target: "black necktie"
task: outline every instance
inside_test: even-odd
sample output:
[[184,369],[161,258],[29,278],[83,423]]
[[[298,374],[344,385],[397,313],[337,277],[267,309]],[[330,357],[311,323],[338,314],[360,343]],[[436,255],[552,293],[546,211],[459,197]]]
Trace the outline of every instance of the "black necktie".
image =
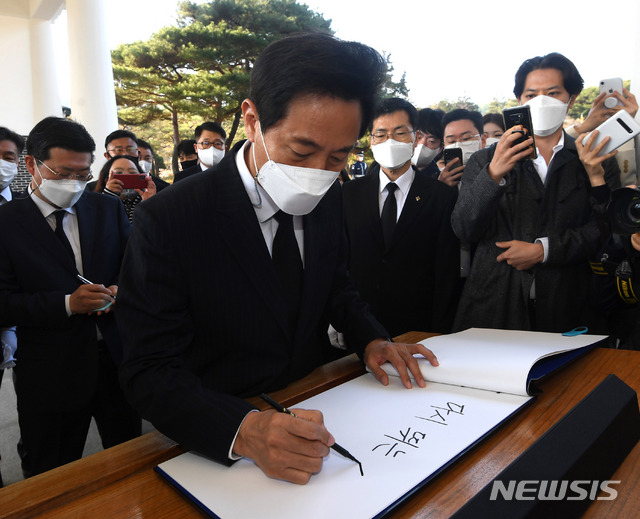
[[63,210],[59,210],[54,213],[56,221],[55,235],[56,235],[62,244],[65,249],[70,255],[75,266],[75,255],[71,245],[64,231],[63,226],[63,220],[68,211]]
[[394,183],[388,183],[386,187],[388,194],[382,209],[381,218],[382,231],[385,247],[386,249],[390,246],[394,230],[396,225],[397,213],[397,204],[394,192],[399,187]]
[[299,249],[295,236],[293,226],[293,217],[279,210],[274,216],[279,224],[274,238],[272,250],[272,260],[283,288],[288,307],[288,312],[292,335],[294,334],[297,323],[303,283],[303,267]]

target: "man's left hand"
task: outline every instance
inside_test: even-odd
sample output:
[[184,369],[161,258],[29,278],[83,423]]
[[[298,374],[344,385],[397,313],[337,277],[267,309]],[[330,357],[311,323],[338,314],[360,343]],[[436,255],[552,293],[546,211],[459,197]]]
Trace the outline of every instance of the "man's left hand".
[[518,270],[528,270],[544,260],[544,249],[542,243],[532,243],[514,240],[503,242],[496,242],[496,247],[507,249],[496,258],[498,262],[506,261],[509,265]]
[[422,344],[414,344],[396,343],[381,339],[376,339],[368,344],[364,351],[364,361],[366,365],[381,383],[386,386],[389,382],[388,376],[380,366],[386,362],[389,362],[396,368],[405,387],[409,389],[412,387],[409,370],[420,387],[425,387],[426,385],[416,358],[412,355],[420,354],[424,357],[434,366],[440,365],[435,355]]

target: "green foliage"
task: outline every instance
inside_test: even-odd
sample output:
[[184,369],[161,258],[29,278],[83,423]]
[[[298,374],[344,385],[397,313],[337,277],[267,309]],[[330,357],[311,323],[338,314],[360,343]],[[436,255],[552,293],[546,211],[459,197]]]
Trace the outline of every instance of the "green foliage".
[[507,100],[502,99],[500,100],[494,98],[491,102],[490,101],[483,112],[484,113],[496,113],[501,114],[504,108],[516,106],[518,105],[518,101],[514,98],[511,98]]
[[465,96],[466,97],[460,97],[455,101],[451,101],[447,99],[442,100],[435,105],[433,105],[429,108],[439,109],[445,112],[449,112],[455,109],[462,108],[469,110],[475,111],[479,111],[479,106],[473,102],[470,98]]
[[[320,32],[331,33],[330,21],[293,0],[215,0],[205,4],[183,2],[179,3],[177,25],[163,28],[151,36],[148,41],[121,45],[112,52],[112,57],[119,122],[144,136],[144,131],[161,130],[163,139],[171,138],[173,147],[183,138],[193,138],[193,131],[184,132],[193,120],[212,120],[229,127],[228,145],[232,145],[238,125],[241,103],[248,95],[250,74],[253,64],[260,53],[270,43],[288,35],[301,32]],[[168,146],[148,134],[146,136],[159,152]],[[173,170],[177,169],[177,159],[172,157]],[[165,160],[172,156],[163,154]]]
[[384,98],[394,97],[407,98],[409,94],[409,90],[406,84],[406,72],[403,73],[399,81],[394,81],[393,78],[394,68],[391,61],[391,55],[386,53],[382,53],[387,66],[387,72],[382,88],[381,96]]

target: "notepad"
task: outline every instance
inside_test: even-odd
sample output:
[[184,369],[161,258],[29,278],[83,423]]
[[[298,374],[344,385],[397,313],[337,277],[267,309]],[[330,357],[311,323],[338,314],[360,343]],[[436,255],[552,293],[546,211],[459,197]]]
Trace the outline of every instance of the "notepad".
[[[462,386],[458,384],[429,382],[427,388],[406,389],[398,377],[391,377],[389,386],[383,386],[369,373],[297,404],[292,408],[317,409],[323,412],[326,426],[338,441],[363,463],[365,477],[360,476],[358,465],[332,451],[325,460],[321,472],[313,476],[307,485],[301,486],[269,478],[250,460],[244,458],[229,468],[191,452],[158,465],[156,470],[196,505],[212,517],[227,519],[243,519],[250,517],[286,519],[291,518],[320,519],[331,518],[362,519],[382,516],[424,485],[503,423],[532,399],[523,388],[527,382],[513,382],[514,390],[508,392]],[[458,370],[464,381],[486,379],[493,381],[493,377],[479,377],[477,371],[492,367],[491,355],[503,357],[506,351],[496,343],[511,345],[512,349],[528,344],[517,356],[520,364],[536,364],[530,359],[548,355],[550,351],[540,354],[536,347],[574,353],[602,339],[594,336],[568,337],[552,334],[558,346],[552,347],[546,340],[536,341],[533,336],[523,343],[521,335],[515,345],[510,331],[503,333],[504,341],[490,333],[475,330],[474,335],[488,339],[485,345],[478,343],[475,353],[464,352],[469,345],[448,346],[430,338],[425,343],[439,355],[441,365],[435,372],[454,362],[455,357],[469,358],[466,365],[460,363]],[[504,375],[517,367],[509,355],[497,371]],[[530,366],[517,369],[527,379],[532,371]],[[430,379],[430,369],[423,367]],[[495,354],[486,353],[495,347]],[[486,357],[480,360],[482,350]]]

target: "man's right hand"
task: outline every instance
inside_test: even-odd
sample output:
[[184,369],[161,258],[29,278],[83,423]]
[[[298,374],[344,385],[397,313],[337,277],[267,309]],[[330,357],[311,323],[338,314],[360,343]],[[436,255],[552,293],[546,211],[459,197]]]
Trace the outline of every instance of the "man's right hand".
[[496,146],[494,155],[488,169],[489,174],[496,183],[500,183],[506,174],[513,169],[517,162],[531,155],[532,151],[529,147],[533,144],[533,140],[530,136],[522,143],[514,145],[515,141],[522,137],[523,126],[514,126],[505,132]]
[[463,169],[464,171],[464,165],[459,165],[459,159],[455,158],[446,164],[444,168],[440,173],[438,177],[438,180],[450,186],[457,186],[461,180]]
[[102,307],[107,303],[114,300],[112,291],[100,284],[82,284],[70,296],[69,303],[70,309],[73,314],[89,314]]
[[252,459],[268,476],[300,484],[306,484],[312,475],[321,470],[324,457],[328,456],[330,447],[336,441],[324,426],[322,414],[318,411],[292,409],[296,417],[271,410],[260,412],[252,412],[247,415],[238,432],[233,449],[234,454]]

